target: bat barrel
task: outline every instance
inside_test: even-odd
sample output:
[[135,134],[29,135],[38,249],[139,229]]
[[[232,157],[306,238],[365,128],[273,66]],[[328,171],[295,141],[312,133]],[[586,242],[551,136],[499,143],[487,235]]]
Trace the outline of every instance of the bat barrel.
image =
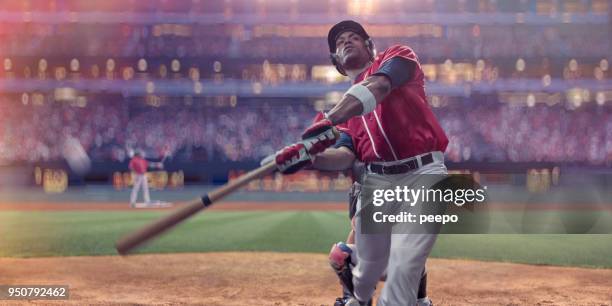
[[124,237],[117,242],[116,247],[119,254],[124,255],[152,238],[165,231],[201,210],[206,208],[200,200],[195,200],[186,206],[173,213],[168,216],[146,226],[135,232]]

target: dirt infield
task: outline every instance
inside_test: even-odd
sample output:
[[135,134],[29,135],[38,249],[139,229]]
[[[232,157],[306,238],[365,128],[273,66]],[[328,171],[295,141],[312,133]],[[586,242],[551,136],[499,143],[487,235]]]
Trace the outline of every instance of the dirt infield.
[[[38,258],[28,259],[0,258],[0,284],[66,284],[70,286],[69,304],[102,304],[106,303],[233,305],[331,305],[339,290],[336,279],[327,265],[325,255],[314,254],[260,253],[208,253],[204,254],[178,254],[118,256]],[[482,262],[472,261],[431,259],[428,264],[429,274],[429,295],[437,305],[612,305],[612,270],[599,270]],[[41,304],[46,304],[50,301],[37,301]]]

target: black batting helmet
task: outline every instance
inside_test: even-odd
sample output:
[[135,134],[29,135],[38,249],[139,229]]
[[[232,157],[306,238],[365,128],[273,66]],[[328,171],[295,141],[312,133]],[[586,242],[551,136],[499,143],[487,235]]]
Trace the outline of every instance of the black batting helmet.
[[341,66],[337,57],[336,52],[336,39],[343,33],[349,31],[353,32],[361,36],[364,40],[369,53],[373,59],[375,55],[375,50],[374,45],[370,37],[361,24],[355,21],[351,20],[344,20],[334,25],[330,30],[328,34],[328,43],[330,54],[331,60],[341,74],[346,75],[345,71]]

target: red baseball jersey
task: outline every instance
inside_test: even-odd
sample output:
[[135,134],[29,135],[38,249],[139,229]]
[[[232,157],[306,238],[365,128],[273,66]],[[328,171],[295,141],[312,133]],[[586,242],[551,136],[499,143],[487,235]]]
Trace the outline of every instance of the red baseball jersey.
[[341,130],[351,135],[355,149],[355,153],[358,159],[364,162],[389,161],[399,160],[434,151],[445,151],[449,141],[427,102],[424,84],[424,75],[417,57],[413,50],[406,46],[394,45],[376,56],[371,66],[357,77],[354,83],[359,83],[369,76],[377,72],[380,66],[386,61],[395,57],[399,57],[416,62],[414,77],[401,86],[392,90],[388,96],[375,107],[374,111],[364,116],[353,117],[344,125],[337,127]]
[[134,156],[136,157],[133,157],[129,164],[130,169],[138,174],[145,174],[147,170],[148,166],[148,161],[143,158],[138,156]]

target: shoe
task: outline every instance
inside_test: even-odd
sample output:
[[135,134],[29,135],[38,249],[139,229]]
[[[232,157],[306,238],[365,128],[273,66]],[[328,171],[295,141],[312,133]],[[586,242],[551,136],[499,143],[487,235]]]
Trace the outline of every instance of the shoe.
[[345,306],[372,306],[372,302],[370,301],[366,303],[361,302],[356,299],[353,297],[352,297],[346,302]]
[[353,297],[346,297],[346,296],[342,298],[337,298],[334,304],[334,306],[372,306],[372,300],[366,303],[359,302],[358,300]]
[[427,297],[416,300],[418,301],[417,302],[416,306],[433,306],[433,302]]
[[135,208],[136,207],[135,203],[132,202],[132,204],[131,202],[129,207],[131,208]]

